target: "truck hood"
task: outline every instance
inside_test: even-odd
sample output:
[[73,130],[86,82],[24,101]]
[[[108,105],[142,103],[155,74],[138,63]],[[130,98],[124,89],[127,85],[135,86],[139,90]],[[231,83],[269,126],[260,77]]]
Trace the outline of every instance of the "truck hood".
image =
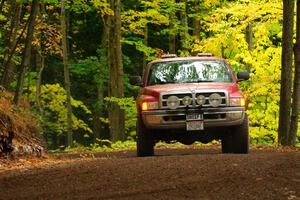
[[220,83],[213,82],[209,83],[192,83],[168,84],[158,85],[148,86],[144,88],[143,89],[142,94],[157,97],[162,93],[175,92],[190,92],[193,90],[197,91],[202,90],[225,90],[230,94],[239,93],[239,97],[241,94],[239,91],[238,85],[235,83]]

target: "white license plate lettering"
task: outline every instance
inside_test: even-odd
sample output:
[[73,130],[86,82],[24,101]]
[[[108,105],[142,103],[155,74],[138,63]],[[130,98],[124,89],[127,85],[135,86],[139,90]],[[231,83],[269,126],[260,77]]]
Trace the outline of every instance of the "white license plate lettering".
[[203,120],[203,114],[188,114],[186,117],[186,119],[187,121],[192,120]]

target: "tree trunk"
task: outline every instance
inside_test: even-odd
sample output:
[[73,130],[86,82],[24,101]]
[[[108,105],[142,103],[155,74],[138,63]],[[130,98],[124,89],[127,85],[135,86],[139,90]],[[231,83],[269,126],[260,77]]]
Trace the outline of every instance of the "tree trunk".
[[181,3],[184,4],[184,8],[182,10],[180,14],[181,15],[181,19],[182,29],[180,34],[181,38],[181,46],[183,50],[187,50],[188,48],[188,24],[187,7],[187,0],[181,0]]
[[169,32],[169,53],[172,54],[176,54],[176,34],[174,32],[174,27],[175,27],[173,23],[171,22],[170,21]]
[[[40,102],[41,87],[42,79],[42,74],[45,67],[45,60],[44,56],[42,52],[42,47],[43,35],[41,31],[40,31],[38,35],[39,44],[37,45],[36,50],[35,58],[36,62],[37,80],[36,81],[36,92],[35,94],[36,98],[35,105],[39,113],[42,114],[42,110],[43,112]],[[42,12],[43,14],[45,13],[43,9],[45,3],[41,2],[41,9],[38,10],[38,18],[43,19]]]
[[[102,104],[104,101],[104,93],[106,85],[105,85],[103,80],[101,79],[99,84],[98,87],[97,96],[97,100],[99,103],[94,110],[93,119],[93,125],[94,139],[94,143],[97,142],[96,139],[109,139],[109,134],[108,136],[104,130],[104,128],[105,124],[100,120],[100,117],[104,117],[105,114],[104,111]],[[108,33],[107,18],[103,18],[103,32],[101,44],[100,59],[100,73],[102,72],[104,67],[108,66],[107,59],[108,38]]]
[[[246,40],[248,44],[248,48],[249,52],[252,52],[253,50],[253,28],[251,23],[249,23],[246,29]],[[250,72],[251,68],[251,66],[252,65],[248,64],[246,66],[248,72]]]
[[[176,54],[176,35],[175,26],[173,22],[173,21],[176,17],[175,13],[171,13],[169,17],[169,22],[170,20],[169,27],[169,53],[172,54]],[[174,5],[176,3],[175,0],[173,0]]]
[[28,24],[27,34],[25,42],[25,47],[23,53],[22,60],[18,76],[16,92],[14,98],[14,103],[18,106],[20,103],[22,96],[23,93],[24,79],[26,71],[30,64],[32,40],[33,40],[33,34],[37,12],[39,5],[40,0],[33,0],[32,2],[31,11]]
[[73,125],[72,120],[72,116],[71,97],[71,86],[69,70],[68,61],[68,57],[67,38],[67,34],[66,15],[65,4],[65,0],[61,0],[61,21],[62,41],[63,55],[64,75],[65,88],[67,95],[66,99],[67,113],[67,140],[66,145],[70,147],[74,146],[73,145],[73,136],[72,129]]
[[36,55],[36,64],[38,75],[37,73],[36,90],[36,102],[35,102],[37,109],[40,112],[38,113],[42,113],[42,108],[40,103],[41,85],[42,79],[42,75],[45,65],[44,57],[41,53],[41,51],[42,50],[38,49]]
[[282,59],[281,80],[280,103],[280,114],[279,119],[278,138],[278,142],[283,145],[288,145],[288,138],[290,127],[290,121],[291,117],[290,113],[291,109],[291,96],[292,76],[293,42],[293,34],[294,16],[294,12],[295,0],[283,0],[283,28],[282,51]]
[[[145,26],[144,45],[147,46],[148,46],[148,25],[146,24]],[[142,69],[143,75],[147,66],[147,58],[145,54],[144,53],[143,60],[143,71]]]
[[199,2],[198,0],[195,0],[194,5],[195,11],[195,15],[196,15],[193,20],[194,30],[193,28],[193,33],[194,37],[200,41],[201,40],[200,33],[200,22],[199,18],[201,11],[199,5],[200,7]]
[[[114,11],[114,15],[109,17],[108,23],[109,29],[109,41],[108,45],[109,65],[109,97],[113,97],[122,98],[124,97],[123,74],[122,53],[121,42],[121,29],[120,6],[120,0],[109,0],[110,4],[110,8]],[[111,102],[109,106],[109,126],[111,138],[113,142],[120,140],[124,140],[125,131],[124,124],[124,112],[117,103]]]
[[299,112],[300,102],[300,0],[298,0],[297,3],[297,15],[296,20],[297,18],[296,29],[296,43],[294,47],[295,64],[294,79],[293,99],[292,106],[292,110],[291,121],[289,139],[289,145],[295,145],[296,138],[298,129]]
[[10,57],[10,55],[14,54],[15,48],[17,44],[18,40],[17,39],[17,34],[19,27],[22,8],[22,3],[18,2],[14,2],[11,6],[12,6],[11,11],[12,15],[13,15],[11,19],[10,30],[8,34],[6,44],[7,42],[7,50],[6,50],[4,55],[3,66],[4,70],[2,75],[0,84],[5,88],[8,90],[12,89],[10,87],[11,83],[13,80],[15,68],[15,64]]
[[[102,106],[98,104],[94,110],[93,117],[93,130],[94,136],[93,140],[95,144],[97,141],[97,139],[104,139],[103,135],[101,134],[103,129],[103,124],[100,119],[100,117],[103,117],[103,113]],[[102,102],[104,98],[103,84],[99,84],[98,89],[97,100]]]
[[246,29],[246,40],[248,44],[248,50],[251,51],[253,50],[253,27],[251,23],[249,23]]

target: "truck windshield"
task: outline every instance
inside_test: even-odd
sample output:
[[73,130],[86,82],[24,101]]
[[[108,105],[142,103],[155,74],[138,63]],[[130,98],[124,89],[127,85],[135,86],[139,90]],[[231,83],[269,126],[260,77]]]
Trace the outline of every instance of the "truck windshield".
[[173,83],[180,83],[215,82],[233,82],[233,78],[231,74],[229,69],[224,61],[218,60],[198,60],[196,61],[182,61],[166,62],[156,63],[152,65],[149,78],[148,85],[166,84]]

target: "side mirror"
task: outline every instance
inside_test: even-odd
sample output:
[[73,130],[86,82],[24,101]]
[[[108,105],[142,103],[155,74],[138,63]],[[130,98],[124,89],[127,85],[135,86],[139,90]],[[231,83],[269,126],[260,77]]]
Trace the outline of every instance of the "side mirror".
[[249,72],[238,72],[237,75],[238,82],[245,81],[245,80],[249,80],[250,77]]
[[143,87],[144,85],[142,81],[142,80],[141,76],[134,76],[130,77],[129,83],[132,85],[137,86]]

